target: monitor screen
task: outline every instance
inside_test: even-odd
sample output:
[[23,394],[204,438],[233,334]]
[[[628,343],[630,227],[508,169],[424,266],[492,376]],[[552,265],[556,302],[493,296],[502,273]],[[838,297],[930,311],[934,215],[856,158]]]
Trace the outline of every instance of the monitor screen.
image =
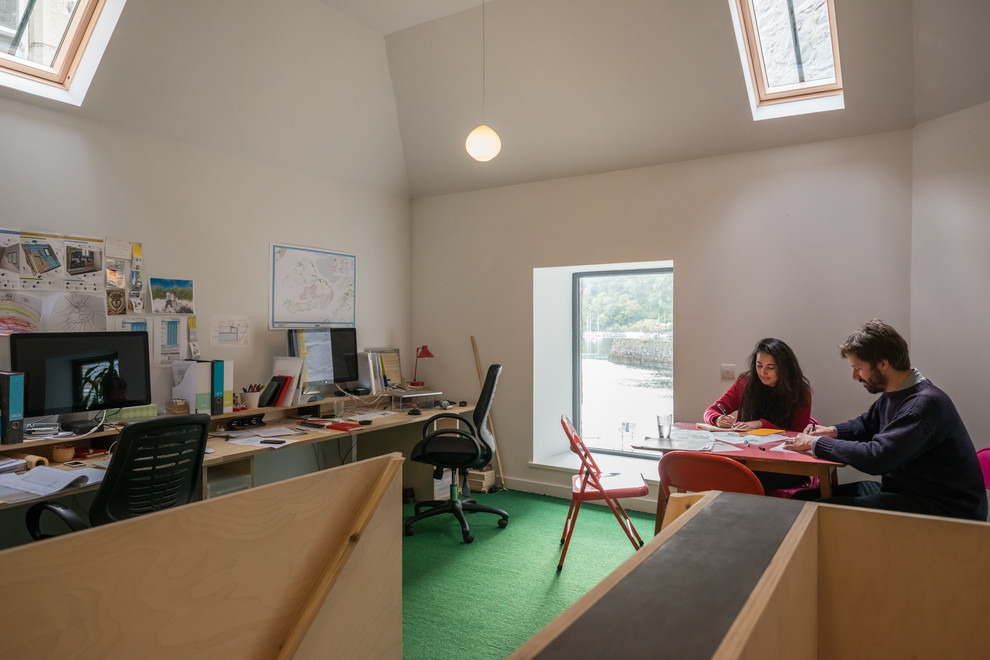
[[25,373],[25,417],[31,417],[83,411],[108,410],[152,403],[148,332],[79,332],[75,333],[27,333],[10,335],[10,370]]
[[304,357],[302,380],[303,386],[315,386],[335,383],[340,384],[358,380],[357,345],[355,328],[315,328],[313,329],[296,329],[288,330],[289,356]]

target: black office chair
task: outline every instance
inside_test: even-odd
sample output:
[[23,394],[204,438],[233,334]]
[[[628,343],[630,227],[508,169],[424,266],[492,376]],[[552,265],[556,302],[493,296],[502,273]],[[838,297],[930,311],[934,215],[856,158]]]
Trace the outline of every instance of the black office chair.
[[[201,499],[203,461],[211,418],[203,413],[194,415],[165,416],[129,424],[122,429],[105,476],[89,510],[89,525],[96,526],[181,505]],[[80,515],[60,502],[46,501],[33,504],[26,513],[28,531],[35,540],[50,537],[40,531],[41,515],[46,511],[52,512],[68,525],[72,532],[89,527]]]
[[[496,364],[490,366],[472,420],[458,414],[442,413],[431,418],[424,426],[422,440],[412,449],[411,460],[434,465],[434,479],[443,479],[444,470],[450,469],[452,482],[450,499],[419,502],[414,505],[415,514],[404,522],[405,535],[413,535],[412,525],[422,519],[445,513],[452,513],[460,523],[464,542],[471,543],[474,538],[465,519],[464,512],[487,512],[501,516],[497,526],[504,529],[508,522],[508,515],[505,511],[480,504],[468,497],[462,499],[458,497],[457,474],[462,476],[462,491],[465,496],[471,495],[467,470],[482,468],[490,462],[494,453],[494,440],[487,426],[488,415],[491,409],[497,382],[503,366]],[[455,428],[435,428],[435,422],[442,419],[455,419],[459,425]]]

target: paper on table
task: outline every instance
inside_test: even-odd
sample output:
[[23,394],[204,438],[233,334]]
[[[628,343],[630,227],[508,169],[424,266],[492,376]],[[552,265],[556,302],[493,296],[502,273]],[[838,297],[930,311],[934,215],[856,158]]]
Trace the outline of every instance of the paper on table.
[[742,447],[737,446],[731,443],[718,439],[714,439],[711,447],[710,448],[712,452],[718,453],[722,453],[736,451],[742,451]]
[[105,470],[94,468],[85,468],[71,471],[58,469],[45,466],[38,466],[21,475],[9,474],[0,475],[0,486],[38,495],[50,495],[71,486],[78,486],[101,483],[105,474]]

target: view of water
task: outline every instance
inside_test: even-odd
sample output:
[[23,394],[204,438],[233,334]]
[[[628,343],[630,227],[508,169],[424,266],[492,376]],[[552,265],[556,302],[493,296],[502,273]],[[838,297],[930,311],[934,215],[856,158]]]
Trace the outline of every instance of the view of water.
[[[660,411],[672,412],[672,371],[654,367],[649,368],[615,363],[601,357],[585,356],[582,360],[584,398],[581,413],[582,437],[590,447],[629,451],[632,441],[657,436],[656,416]],[[628,422],[636,425],[631,433],[620,433],[620,423]]]

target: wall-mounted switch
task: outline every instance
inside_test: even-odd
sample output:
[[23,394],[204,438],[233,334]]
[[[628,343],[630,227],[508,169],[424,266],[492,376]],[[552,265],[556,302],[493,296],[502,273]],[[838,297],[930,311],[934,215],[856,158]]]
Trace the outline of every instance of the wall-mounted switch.
[[733,380],[736,378],[735,365],[733,364],[721,364],[720,369],[720,373],[721,379],[726,380]]

